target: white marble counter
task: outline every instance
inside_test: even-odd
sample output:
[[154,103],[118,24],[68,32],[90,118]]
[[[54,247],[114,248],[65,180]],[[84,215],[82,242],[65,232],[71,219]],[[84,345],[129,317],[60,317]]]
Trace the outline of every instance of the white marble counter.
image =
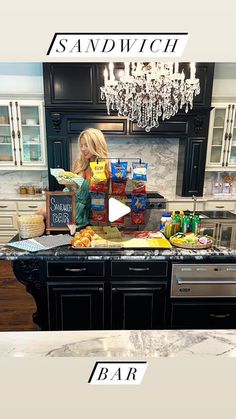
[[204,358],[211,357],[236,357],[236,330],[190,330],[128,331],[76,331],[34,332],[0,332],[0,357],[88,357],[111,358],[136,358],[185,357],[199,356]]
[[21,201],[28,200],[36,201],[40,200],[41,201],[46,199],[45,194],[37,194],[33,195],[27,194],[9,193],[5,193],[7,194],[0,194],[0,201],[16,201],[23,200]]

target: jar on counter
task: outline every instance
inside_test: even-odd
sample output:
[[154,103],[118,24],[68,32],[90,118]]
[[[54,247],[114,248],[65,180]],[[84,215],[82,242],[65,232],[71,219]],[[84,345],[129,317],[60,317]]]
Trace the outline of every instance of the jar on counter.
[[35,195],[35,187],[32,185],[28,185],[28,189],[27,187],[28,191],[28,194],[31,195]]
[[171,220],[171,213],[169,212],[165,212],[167,213],[163,213],[163,214],[160,221],[160,231],[164,233],[165,231],[165,226],[166,222]]
[[19,188],[19,193],[22,194],[27,194],[28,192],[26,185],[20,185]]

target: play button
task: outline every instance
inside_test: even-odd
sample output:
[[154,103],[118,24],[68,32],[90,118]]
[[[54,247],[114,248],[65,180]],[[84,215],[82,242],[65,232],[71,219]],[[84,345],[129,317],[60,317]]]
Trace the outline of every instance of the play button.
[[113,198],[110,198],[109,201],[109,221],[112,222],[116,221],[117,220],[130,212],[130,207],[122,203],[118,200]]

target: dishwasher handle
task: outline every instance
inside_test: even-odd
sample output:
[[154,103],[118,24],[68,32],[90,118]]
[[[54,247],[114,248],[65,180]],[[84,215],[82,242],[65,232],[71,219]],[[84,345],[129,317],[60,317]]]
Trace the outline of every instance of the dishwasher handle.
[[236,280],[224,280],[218,281],[212,280],[204,280],[196,281],[188,280],[184,281],[180,279],[177,279],[177,284],[180,285],[213,285],[230,284],[236,284]]

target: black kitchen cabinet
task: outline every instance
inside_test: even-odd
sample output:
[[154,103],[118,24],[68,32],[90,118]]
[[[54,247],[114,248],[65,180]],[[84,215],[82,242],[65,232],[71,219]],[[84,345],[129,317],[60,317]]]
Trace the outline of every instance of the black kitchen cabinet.
[[110,303],[109,301],[111,319],[110,320],[112,329],[160,329],[165,327],[165,316],[167,289],[168,269],[168,263],[163,261],[111,261],[111,268],[110,295]]
[[[104,78],[103,74],[106,64],[107,63],[44,63],[43,66],[44,86],[45,96],[45,105],[48,106],[69,107],[74,106],[78,109],[94,110],[95,109],[106,110],[106,106],[105,101],[101,99],[101,94],[100,87],[104,85]],[[124,73],[123,64],[121,63],[115,63],[114,72],[116,77],[120,77]]]
[[207,301],[202,299],[197,301],[175,301],[171,303],[171,310],[170,325],[172,329],[228,329],[236,327],[236,302],[231,300],[231,302],[220,299],[212,299]]
[[205,172],[205,168],[207,148],[207,140],[209,123],[210,113],[210,109],[202,111],[200,110],[194,111],[189,115],[188,124],[188,130],[186,135],[180,135],[179,140],[179,147],[177,173],[176,190],[177,195],[184,196],[190,196],[194,195],[199,196],[203,196],[203,189]]
[[[45,99],[45,106],[51,106],[55,105],[60,106],[75,106],[79,109],[106,109],[105,101],[101,99],[100,87],[104,85],[104,79],[103,72],[108,63],[44,63],[43,68]],[[194,98],[194,105],[198,107],[209,107],[211,103],[211,96],[213,80],[214,67],[214,63],[196,63],[196,77],[200,79],[201,93]],[[115,76],[118,80],[124,73],[124,63],[118,62],[113,64]],[[183,69],[186,75],[186,79],[190,77],[190,63],[180,63],[180,71]]]
[[104,328],[104,283],[78,282],[69,283],[65,280],[58,282],[47,282],[48,302],[49,324],[49,330],[95,330]]
[[141,329],[161,329],[165,328],[165,314],[166,292],[166,284],[161,284],[157,282],[153,282],[152,284],[142,283],[129,283],[127,278],[127,282],[111,282],[110,288],[111,296],[111,329],[124,329],[128,330]]
[[202,196],[203,194],[204,177],[205,171],[205,166],[207,146],[207,141],[206,137],[190,137],[186,139],[181,138],[179,146],[179,162],[178,166],[177,177],[176,190],[178,195],[185,196],[192,196],[193,194],[197,196]]
[[41,272],[42,288],[47,303],[43,309],[48,317],[48,324],[45,329],[52,330],[85,330],[108,329],[163,329],[166,324],[166,306],[169,266],[167,261],[114,261],[110,262],[96,261],[53,261],[43,263]]

